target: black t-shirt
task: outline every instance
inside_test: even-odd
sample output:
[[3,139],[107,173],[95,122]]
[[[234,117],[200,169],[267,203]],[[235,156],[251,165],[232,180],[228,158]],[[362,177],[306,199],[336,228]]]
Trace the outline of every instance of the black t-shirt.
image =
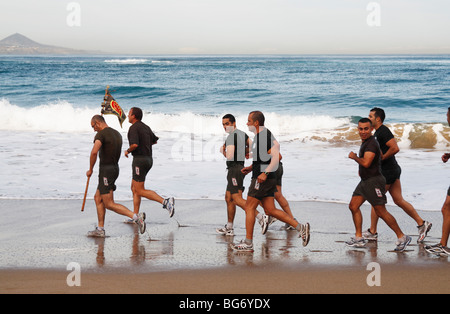
[[141,121],[137,121],[130,127],[128,133],[128,137],[129,145],[137,144],[138,146],[132,153],[133,156],[148,156],[152,157],[152,145],[156,143],[158,139],[156,135],[152,132],[151,128]]
[[360,148],[359,155],[360,159],[364,157],[365,152],[371,152],[376,154],[370,166],[366,168],[359,164],[359,174],[363,181],[376,176],[381,175],[381,152],[380,147],[377,141],[373,135],[370,138],[363,142]]
[[[261,173],[266,171],[267,166],[270,164],[272,157],[268,152],[273,147],[276,140],[271,131],[265,128],[255,136],[252,148],[253,156],[253,170],[252,177],[257,178]],[[275,173],[276,172],[272,172],[268,175],[268,179],[272,179],[276,178]]]
[[113,165],[118,165],[119,160],[121,155],[122,143],[122,138],[121,134],[117,131],[109,127],[99,131],[96,135],[93,141],[100,140],[102,144],[99,152],[100,166]]
[[[386,145],[387,142],[394,138],[394,136],[390,130],[385,125],[381,125],[376,131],[374,135],[378,142],[380,146],[380,148],[383,154],[384,154],[389,150],[389,146]],[[382,165],[381,165],[383,169],[389,169],[394,167],[397,166],[397,162],[395,156],[391,156],[391,157],[382,161]]]
[[225,142],[226,147],[230,146],[234,146],[235,150],[234,151],[234,155],[233,160],[227,160],[226,164],[228,168],[237,165],[245,165],[246,146],[249,138],[247,134],[240,130],[236,129],[231,133],[229,134]]

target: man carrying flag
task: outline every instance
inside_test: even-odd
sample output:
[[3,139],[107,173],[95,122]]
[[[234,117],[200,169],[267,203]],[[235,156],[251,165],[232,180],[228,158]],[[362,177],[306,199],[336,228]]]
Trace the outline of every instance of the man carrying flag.
[[118,214],[129,217],[138,224],[141,234],[145,232],[146,228],[145,217],[145,213],[135,214],[124,206],[115,202],[113,194],[116,188],[115,182],[119,175],[119,167],[118,163],[120,158],[122,146],[122,137],[119,132],[109,127],[102,116],[96,114],[91,120],[91,126],[97,134],[94,139],[94,144],[90,156],[90,166],[86,174],[89,179],[92,175],[98,156],[100,160],[99,173],[99,183],[94,198],[97,207],[98,225],[95,230],[88,233],[88,237],[105,237],[104,224],[105,220],[106,208]]

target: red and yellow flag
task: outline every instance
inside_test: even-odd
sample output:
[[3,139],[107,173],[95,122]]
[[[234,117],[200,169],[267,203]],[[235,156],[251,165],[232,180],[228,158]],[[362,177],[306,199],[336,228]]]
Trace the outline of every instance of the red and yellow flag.
[[126,115],[122,108],[119,105],[112,96],[109,91],[109,86],[106,87],[105,93],[104,100],[101,106],[102,106],[101,114],[112,114],[117,116],[121,127],[126,118]]

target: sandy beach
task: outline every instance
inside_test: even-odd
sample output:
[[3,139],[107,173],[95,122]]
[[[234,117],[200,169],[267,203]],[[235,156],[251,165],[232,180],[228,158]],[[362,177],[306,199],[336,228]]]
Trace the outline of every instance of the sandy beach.
[[[86,233],[94,228],[96,221],[95,207],[92,200],[88,200],[85,212],[81,212],[81,200],[0,200],[0,207],[4,217],[0,223],[0,293],[67,293],[71,294],[110,293],[194,294],[251,294],[354,293],[450,293],[450,274],[449,259],[430,255],[417,242],[417,229],[413,221],[396,207],[388,207],[404,232],[412,236],[413,241],[407,251],[400,253],[391,252],[395,246],[395,236],[382,221],[379,225],[379,240],[364,249],[347,248],[343,242],[349,239],[354,232],[351,216],[346,204],[314,202],[291,202],[291,207],[297,220],[311,223],[311,242],[305,249],[295,233],[282,230],[283,223],[275,222],[264,237],[256,227],[254,240],[255,250],[254,254],[236,254],[229,249],[229,243],[245,238],[244,211],[238,211],[235,222],[235,238],[226,238],[216,234],[215,229],[225,224],[226,216],[225,202],[209,200],[176,200],[176,215],[171,220],[158,204],[144,200],[142,208],[147,213],[147,231],[141,236],[134,225],[123,224],[124,218],[109,211],[106,215],[106,239],[94,239],[86,237]],[[438,243],[441,234],[442,217],[440,212],[420,211],[421,216],[434,224],[425,244]],[[380,265],[380,286],[368,286],[367,279],[372,272],[366,267],[374,261]],[[80,266],[80,286],[68,286],[67,281],[73,269],[67,267],[73,263]],[[369,220],[369,206],[364,206],[363,213],[366,227]],[[130,207],[132,202],[120,202]]]

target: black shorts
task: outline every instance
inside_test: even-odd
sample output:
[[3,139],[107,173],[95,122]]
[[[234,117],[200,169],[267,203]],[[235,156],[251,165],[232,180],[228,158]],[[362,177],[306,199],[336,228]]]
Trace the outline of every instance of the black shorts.
[[275,192],[277,192],[277,180],[275,179],[268,179],[264,182],[263,183],[259,183],[257,182],[257,178],[252,178],[251,184],[249,189],[248,196],[251,197],[255,198],[261,201],[263,199],[267,197],[273,197],[275,196]]
[[119,167],[115,165],[108,165],[106,166],[100,166],[99,171],[99,181],[97,189],[99,190],[101,195],[109,194],[111,190],[115,192],[116,188],[115,182],[119,175]]
[[386,184],[389,185],[393,184],[396,180],[400,179],[401,173],[401,168],[399,165],[395,165],[397,166],[387,169],[382,169],[382,173],[386,180]]
[[280,161],[277,170],[275,172],[275,174],[277,178],[277,186],[282,186],[282,179],[284,172],[282,161],[281,163]]
[[145,182],[146,176],[152,167],[153,165],[153,158],[149,156],[135,156],[134,158],[133,156],[132,169],[132,179],[137,182]]
[[360,182],[354,191],[353,196],[361,196],[365,198],[372,206],[385,205],[387,202],[385,187],[386,185],[386,179],[381,175],[379,176],[373,177],[366,180]]
[[242,170],[244,166],[242,165],[236,165],[228,168],[227,181],[227,191],[228,191],[232,194],[236,194],[244,190],[244,174],[242,174],[241,170]]

